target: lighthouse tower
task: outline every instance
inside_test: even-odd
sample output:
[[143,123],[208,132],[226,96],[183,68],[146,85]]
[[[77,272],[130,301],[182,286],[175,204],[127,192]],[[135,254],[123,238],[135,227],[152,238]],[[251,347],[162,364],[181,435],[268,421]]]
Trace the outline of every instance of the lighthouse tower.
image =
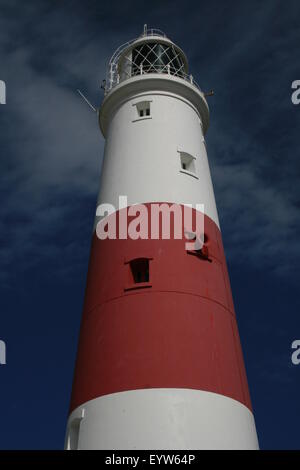
[[[65,445],[66,449],[258,449],[258,443],[229,281],[204,139],[209,123],[209,109],[204,95],[188,70],[188,62],[184,52],[160,31],[145,28],[143,35],[119,48],[111,58],[105,88],[105,96],[99,112],[99,125],[106,140],[98,206],[107,209],[107,215],[98,210],[93,235],[85,299]],[[198,241],[192,249],[186,249],[186,239],[177,237],[171,232],[170,237],[164,237],[160,227],[158,236],[128,236],[127,231],[138,203],[148,209],[149,225],[153,225],[151,205],[162,206],[161,221],[165,222],[167,212],[191,205],[194,216],[203,204],[203,233],[189,231],[187,238]],[[97,226],[109,219],[117,224],[111,237],[98,237]]]

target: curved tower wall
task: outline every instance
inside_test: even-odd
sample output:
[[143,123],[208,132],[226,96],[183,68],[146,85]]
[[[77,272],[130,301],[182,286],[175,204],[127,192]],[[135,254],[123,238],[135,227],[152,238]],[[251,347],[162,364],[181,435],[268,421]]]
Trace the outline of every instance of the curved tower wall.
[[[66,448],[91,449],[257,449],[258,444],[224,252],[204,139],[209,119],[208,107],[204,95],[190,80],[164,73],[148,73],[122,80],[107,93],[100,110],[99,122],[106,141],[98,204],[114,205],[118,229],[120,218],[133,204],[142,203],[148,208],[147,223],[151,226],[151,206],[156,203],[180,206],[191,203],[195,216],[196,204],[204,204],[204,245],[202,250],[186,250],[185,239],[163,239],[161,231],[158,239],[123,239],[117,235],[115,239],[100,240],[95,230],[93,235],[84,308],[66,439]],[[119,196],[127,196],[127,207],[119,209]],[[137,266],[142,266],[142,278],[135,279]],[[133,219],[129,216],[127,220],[128,226]]]

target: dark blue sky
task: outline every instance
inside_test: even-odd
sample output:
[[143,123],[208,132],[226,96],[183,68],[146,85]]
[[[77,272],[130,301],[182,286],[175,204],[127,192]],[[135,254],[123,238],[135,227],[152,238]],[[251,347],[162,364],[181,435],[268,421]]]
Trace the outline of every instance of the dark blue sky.
[[300,107],[291,103],[291,82],[300,78],[300,4],[298,0],[154,1],[44,1],[0,0],[0,78],[7,84],[7,105],[0,105],[0,267],[0,338],[7,344],[7,365],[0,365],[0,449],[59,449],[63,446],[83,299],[104,142],[95,116],[76,94],[75,90],[80,87],[97,106],[103,98],[99,87],[109,58],[119,45],[140,35],[144,24],[161,29],[186,52],[192,74],[204,90],[214,89],[216,96],[209,98],[211,122],[207,137],[208,153],[217,202],[259,438],[261,448],[276,449],[300,448],[299,424],[300,408],[300,367],[291,363],[291,342],[300,338],[300,311],[299,184],[300,168],[299,149]]

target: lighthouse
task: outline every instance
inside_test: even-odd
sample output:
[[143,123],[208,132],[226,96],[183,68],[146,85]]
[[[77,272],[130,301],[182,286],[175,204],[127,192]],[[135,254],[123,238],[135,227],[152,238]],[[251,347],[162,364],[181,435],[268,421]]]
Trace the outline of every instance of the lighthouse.
[[[65,443],[65,449],[258,449],[258,442],[229,280],[206,149],[205,137],[209,124],[209,110],[205,95],[189,72],[187,59],[184,52],[161,31],[145,27],[142,35],[118,48],[111,58],[104,87],[105,93],[99,113],[99,125],[105,140],[104,156],[95,224],[93,233],[84,306]],[[189,206],[193,221],[199,214],[203,223],[200,230],[188,227],[183,217],[179,223],[185,236],[180,238],[175,232],[175,215]],[[140,218],[133,237],[129,229],[138,214]],[[162,225],[170,220],[170,236],[165,236]],[[159,218],[153,223],[154,206],[158,208]],[[155,235],[152,228],[161,222]]]

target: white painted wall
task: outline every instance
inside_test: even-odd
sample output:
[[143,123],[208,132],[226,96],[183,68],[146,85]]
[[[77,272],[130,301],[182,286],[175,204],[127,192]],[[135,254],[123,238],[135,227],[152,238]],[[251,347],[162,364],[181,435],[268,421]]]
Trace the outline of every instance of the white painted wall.
[[172,449],[176,450],[201,449],[258,449],[258,444],[253,416],[249,409],[239,402],[227,397],[209,392],[186,389],[147,389],[129,391],[111,394],[91,400],[74,410],[69,419],[66,442],[66,448],[68,448],[69,429],[73,421],[78,418],[82,418],[79,431],[78,442],[78,449],[129,449]]
[[[204,204],[206,214],[219,226],[219,223],[200,117],[197,108],[184,97],[172,92],[174,81],[173,76],[168,80],[170,92],[158,90],[136,93],[126,97],[126,89],[120,104],[110,111],[110,116],[108,120],[104,158],[98,203],[112,203],[118,210],[118,195],[124,195],[128,196],[128,204],[163,201],[185,204]],[[178,150],[184,151],[196,157],[195,163],[198,179],[180,172],[180,156]],[[135,104],[144,100],[149,100],[151,105],[151,118],[139,119]],[[185,86],[190,89],[190,83]],[[144,76],[139,81],[144,81]]]

